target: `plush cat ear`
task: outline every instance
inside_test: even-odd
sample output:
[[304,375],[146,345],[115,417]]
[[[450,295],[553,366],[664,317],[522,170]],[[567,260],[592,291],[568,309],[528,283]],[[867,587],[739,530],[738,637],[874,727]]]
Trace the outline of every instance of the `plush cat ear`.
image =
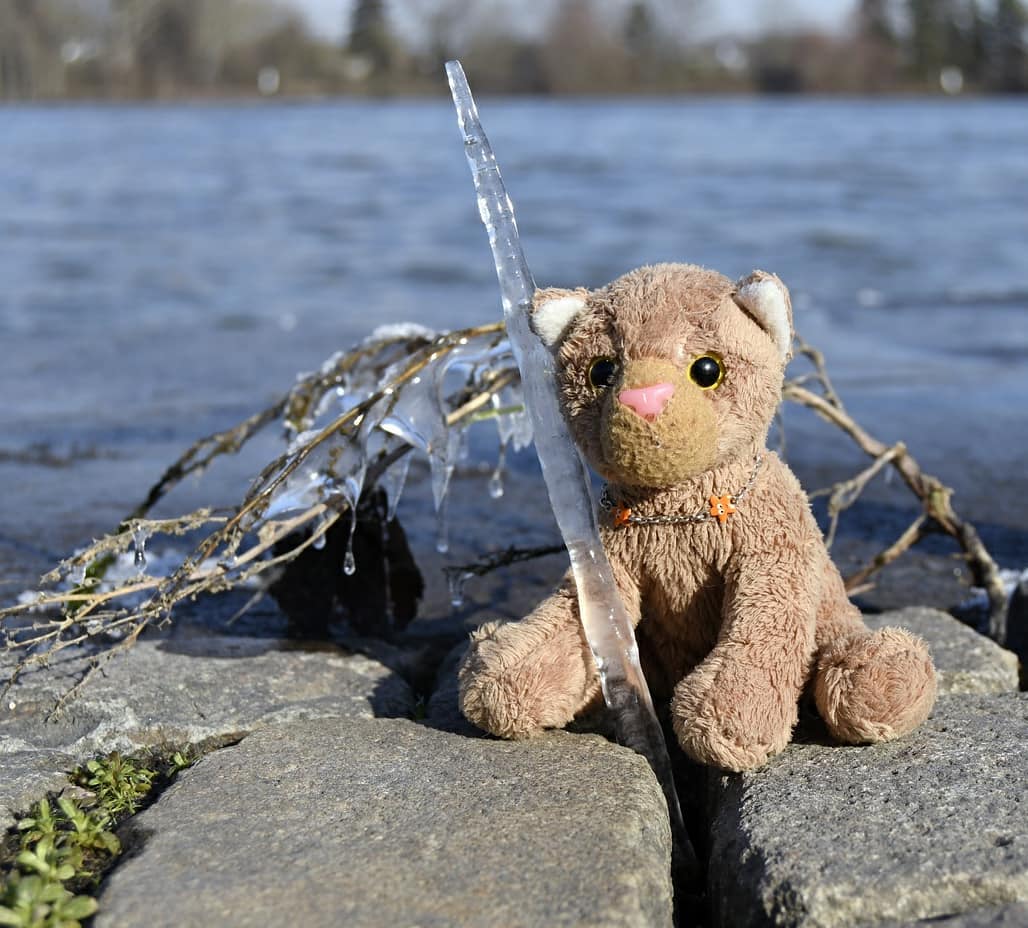
[[777,276],[757,269],[738,281],[733,296],[734,301],[745,311],[770,335],[782,358],[786,362],[791,358],[793,334],[791,302],[787,288]]
[[535,291],[533,306],[530,322],[532,329],[548,347],[554,348],[577,315],[585,309],[588,291],[584,289],[570,290],[552,288]]

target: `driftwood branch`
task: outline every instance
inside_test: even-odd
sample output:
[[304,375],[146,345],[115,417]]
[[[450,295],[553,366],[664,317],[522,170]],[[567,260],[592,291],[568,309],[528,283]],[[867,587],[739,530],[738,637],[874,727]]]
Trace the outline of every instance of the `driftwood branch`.
[[[902,445],[890,447],[872,436],[847,413],[840,404],[789,380],[785,385],[783,397],[812,410],[823,419],[843,431],[866,454],[877,461],[886,459],[921,503],[925,516],[931,519],[960,545],[976,583],[987,591],[990,604],[989,635],[1002,644],[1006,638],[1007,595],[998,568],[972,524],[962,519],[952,507],[952,490],[935,477],[924,473],[917,461]],[[922,535],[920,528],[915,532],[907,532],[868,566],[847,581],[851,586],[864,582],[873,572],[889,563],[914,544]]]
[[924,527],[927,520],[926,514],[921,513],[888,548],[876,555],[868,565],[846,578],[847,589],[851,591],[863,587],[872,574],[885,567],[894,561],[922,538],[925,534]]
[[828,495],[828,513],[830,521],[829,528],[824,541],[829,549],[833,544],[842,512],[851,507],[874,477],[888,464],[895,460],[897,456],[905,452],[904,443],[897,443],[873,461],[871,465],[850,479],[842,481],[827,489],[816,491],[810,494],[812,498]]

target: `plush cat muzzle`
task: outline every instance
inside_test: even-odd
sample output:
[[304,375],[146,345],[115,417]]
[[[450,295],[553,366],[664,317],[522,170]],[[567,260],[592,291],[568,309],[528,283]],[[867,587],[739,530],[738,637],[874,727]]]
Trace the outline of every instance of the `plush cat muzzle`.
[[679,483],[713,466],[716,456],[717,426],[709,395],[693,383],[672,362],[654,358],[644,358],[625,362],[617,390],[604,410],[601,437],[603,465],[600,469],[604,476],[616,482],[646,486],[665,486]]

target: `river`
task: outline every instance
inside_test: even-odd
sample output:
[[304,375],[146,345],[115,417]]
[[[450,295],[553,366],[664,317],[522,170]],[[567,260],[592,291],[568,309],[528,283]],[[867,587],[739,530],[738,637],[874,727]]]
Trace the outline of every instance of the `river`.
[[[289,387],[297,371],[310,370],[381,323],[413,320],[441,330],[498,318],[498,296],[450,103],[415,101],[133,106],[22,106],[0,111],[0,598],[24,588],[58,556],[116,523],[193,438],[239,421]],[[756,266],[777,272],[793,290],[797,330],[824,351],[839,390],[853,414],[885,441],[904,440],[923,465],[956,489],[955,506],[977,523],[1004,567],[1025,567],[1028,547],[1028,107],[1016,100],[705,99],[549,101],[485,99],[479,105],[518,209],[525,249],[540,284],[596,286],[641,263],[690,260],[738,277]],[[802,410],[789,409],[789,460],[810,488],[852,473],[861,455]],[[900,489],[881,483],[847,530],[851,559],[897,534],[916,508]],[[171,509],[229,500],[277,447],[270,436],[250,455],[176,494]],[[934,572],[939,583],[920,584],[901,571],[879,599],[886,605],[923,598],[950,605],[954,563],[941,541],[917,564],[918,578]],[[465,494],[474,507],[499,506],[489,523],[505,544],[540,522],[509,501],[494,503],[484,492]],[[457,524],[457,557],[490,540]],[[514,465],[533,487],[530,457]]]

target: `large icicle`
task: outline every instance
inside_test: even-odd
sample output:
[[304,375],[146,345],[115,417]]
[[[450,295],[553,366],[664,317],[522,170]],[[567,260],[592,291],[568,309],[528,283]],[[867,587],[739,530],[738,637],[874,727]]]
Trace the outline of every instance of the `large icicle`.
[[633,628],[615,585],[611,568],[600,540],[587,468],[567,429],[559,407],[554,357],[530,329],[529,318],[535,285],[521,247],[514,212],[460,62],[452,61],[445,66],[478,198],[478,208],[489,237],[501,293],[506,329],[519,368],[538,455],[554,513],[568,550],[578,593],[581,622],[600,675],[604,698],[613,715],[621,741],[646,756],[662,784],[668,803],[670,819],[680,846],[681,864],[695,874],[695,858],[683,826],[667,748],[640,665]]

